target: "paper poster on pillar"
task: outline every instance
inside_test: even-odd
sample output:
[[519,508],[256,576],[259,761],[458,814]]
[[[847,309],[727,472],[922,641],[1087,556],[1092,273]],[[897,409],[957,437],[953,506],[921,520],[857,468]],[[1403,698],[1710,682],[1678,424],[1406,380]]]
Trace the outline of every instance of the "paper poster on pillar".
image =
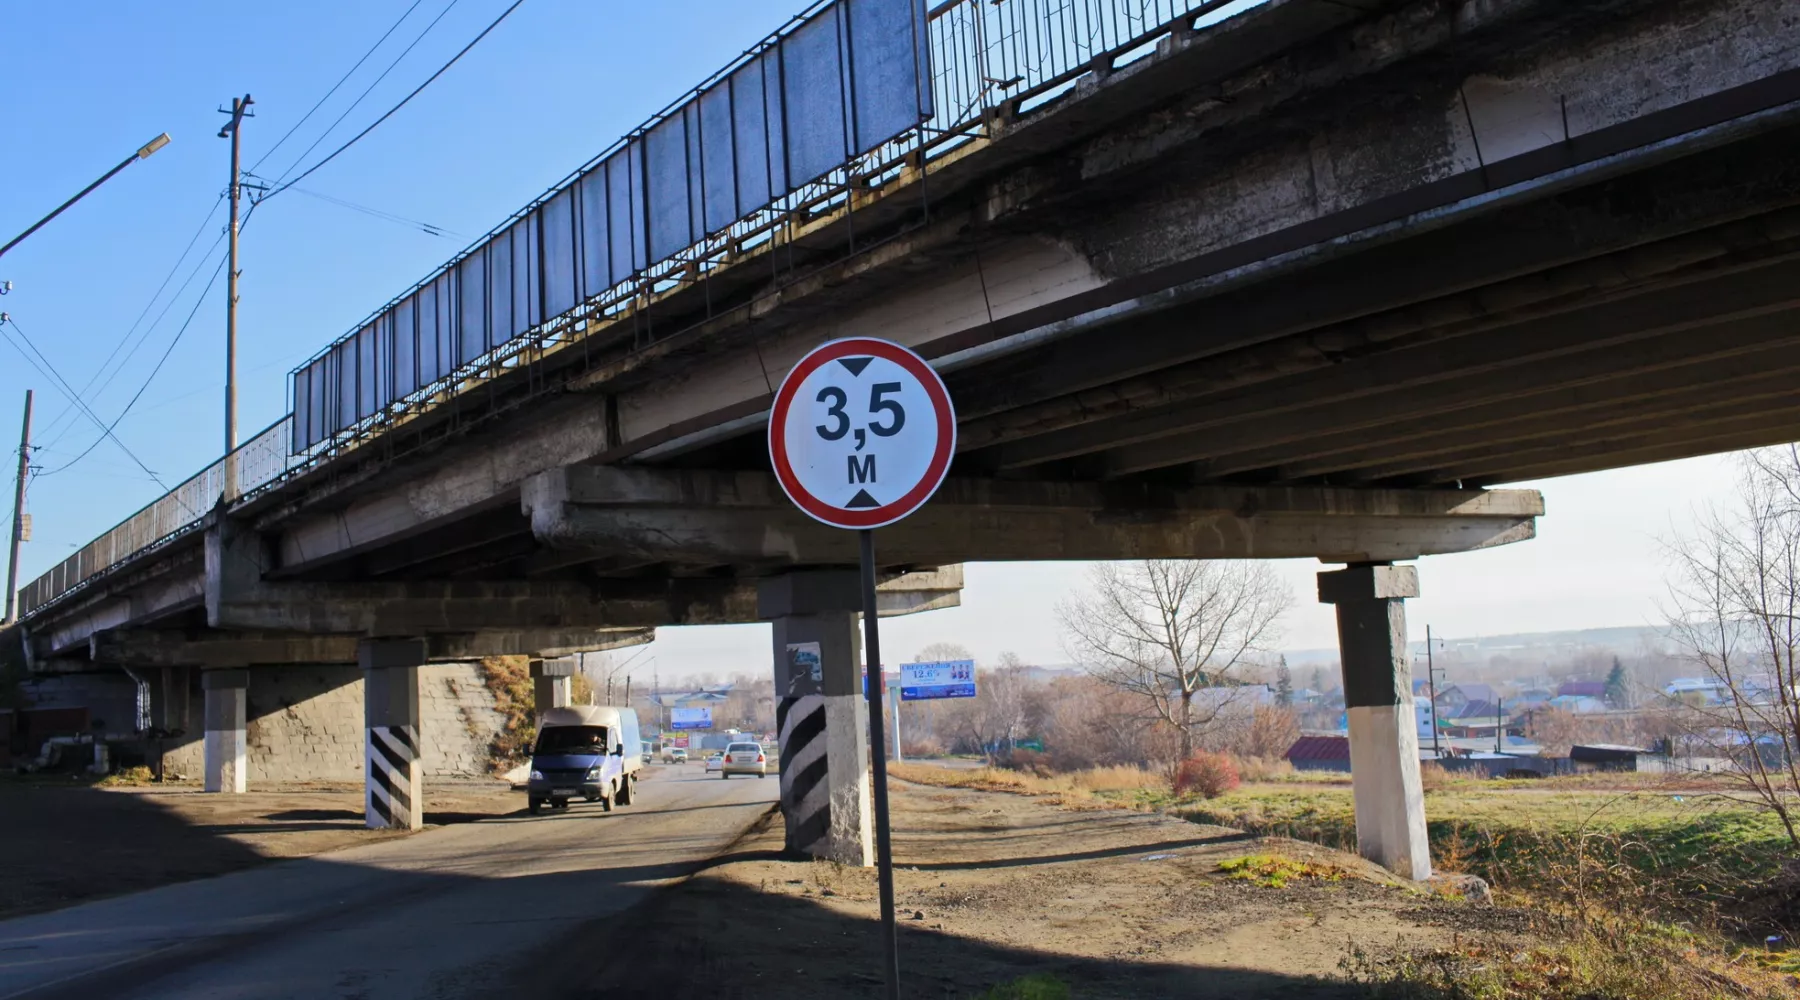
[[821,645],[818,641],[786,644],[786,688],[783,695],[790,697],[823,694],[823,670]]

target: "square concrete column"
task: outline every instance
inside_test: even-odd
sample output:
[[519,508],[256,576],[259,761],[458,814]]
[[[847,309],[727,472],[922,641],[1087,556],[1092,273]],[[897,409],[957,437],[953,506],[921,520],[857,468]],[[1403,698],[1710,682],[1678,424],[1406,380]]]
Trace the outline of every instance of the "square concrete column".
[[204,670],[202,676],[205,722],[204,757],[204,787],[207,792],[246,792],[246,722],[248,670]]
[[1349,737],[1358,850],[1361,855],[1402,876],[1421,881],[1431,876],[1403,601],[1418,594],[1417,571],[1412,566],[1362,565],[1318,575],[1320,601],[1336,607]]
[[422,827],[422,789],[420,781],[420,704],[418,670],[426,661],[426,641],[421,639],[359,641],[358,657],[363,673],[365,710],[365,820],[368,828],[417,830]]
[[160,669],[160,690],[153,692],[152,726],[168,732],[187,732],[191,730],[189,715],[189,703],[191,676],[190,666],[171,666]]
[[552,660],[530,659],[529,672],[533,682],[535,711],[540,715],[550,708],[568,707],[572,702],[572,677],[577,667],[576,661],[566,659]]
[[759,617],[772,619],[778,728],[781,751],[781,806],[786,826],[787,851],[859,866],[873,865],[872,811],[867,704],[863,690],[859,626],[860,582],[855,571],[811,571],[768,579],[759,588]]

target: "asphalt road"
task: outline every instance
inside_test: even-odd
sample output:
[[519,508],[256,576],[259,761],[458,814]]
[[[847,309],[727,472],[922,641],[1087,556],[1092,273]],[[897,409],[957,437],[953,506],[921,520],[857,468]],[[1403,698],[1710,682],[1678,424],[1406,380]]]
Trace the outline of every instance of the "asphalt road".
[[538,959],[590,921],[616,913],[727,848],[779,796],[776,779],[707,777],[699,764],[651,768],[634,805],[603,814],[597,804],[578,803],[568,811],[510,817],[430,830],[421,834],[0,922],[0,1000],[101,996],[126,1000],[158,998],[360,998],[449,1000],[500,995],[531,978]]

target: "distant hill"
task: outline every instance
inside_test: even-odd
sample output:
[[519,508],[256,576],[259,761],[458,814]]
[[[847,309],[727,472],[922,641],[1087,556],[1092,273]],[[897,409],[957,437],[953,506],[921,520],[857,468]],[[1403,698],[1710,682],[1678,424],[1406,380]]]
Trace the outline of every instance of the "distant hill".
[[[1510,652],[1597,649],[1623,653],[1636,653],[1646,649],[1668,649],[1672,644],[1665,628],[1646,626],[1624,626],[1530,633],[1522,633],[1441,639],[1439,648],[1467,655],[1496,655]],[[1322,665],[1338,662],[1340,652],[1335,648],[1283,651],[1290,667]],[[1411,652],[1421,656],[1425,654],[1425,642],[1419,640],[1409,644]]]

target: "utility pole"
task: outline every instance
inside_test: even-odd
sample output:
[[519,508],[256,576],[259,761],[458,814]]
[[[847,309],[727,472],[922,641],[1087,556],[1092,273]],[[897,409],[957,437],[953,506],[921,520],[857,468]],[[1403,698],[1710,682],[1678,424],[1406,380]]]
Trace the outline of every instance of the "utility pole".
[[10,552],[6,583],[5,614],[0,623],[10,623],[16,619],[17,577],[21,544],[24,540],[26,516],[25,509],[26,483],[29,471],[30,433],[33,405],[33,391],[28,389],[25,395],[24,411],[15,488],[15,508],[10,540]]
[[[253,101],[248,93],[242,99],[233,98],[231,110],[220,109],[221,113],[230,114],[231,120],[220,130],[219,137],[230,139],[229,230],[226,349],[225,451],[227,455],[237,447],[236,313],[238,298],[237,284],[239,275],[238,257],[241,181],[240,156],[240,138],[242,119],[254,116],[247,112]],[[235,494],[234,483],[228,483],[227,495]],[[231,478],[232,469],[226,472]]]
[[1435,671],[1433,657],[1433,643],[1431,631],[1431,627],[1427,625],[1428,690],[1430,697],[1430,703],[1429,716],[1433,732],[1433,746],[1435,759],[1441,760],[1442,756],[1439,735],[1439,721],[1436,706]]

